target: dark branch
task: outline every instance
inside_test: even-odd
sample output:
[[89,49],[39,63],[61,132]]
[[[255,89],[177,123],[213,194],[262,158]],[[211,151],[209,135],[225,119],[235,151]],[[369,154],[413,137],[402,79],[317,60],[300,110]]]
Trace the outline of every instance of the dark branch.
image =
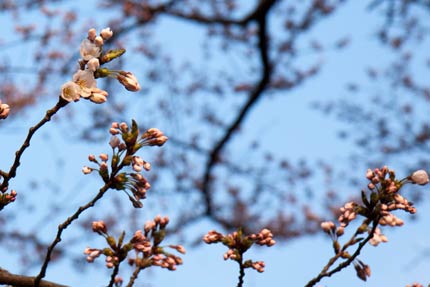
[[[35,283],[35,277],[26,276],[13,274],[4,269],[0,268],[0,285],[6,284],[11,286],[22,287],[33,287]],[[68,287],[65,285],[63,285],[56,283],[44,280],[41,280],[39,286],[42,287]]]
[[259,28],[258,39],[258,47],[260,54],[260,58],[262,65],[262,75],[257,85],[250,95],[249,98],[238,114],[235,120],[231,123],[223,137],[216,143],[211,152],[206,165],[202,188],[202,192],[205,198],[206,210],[206,215],[213,216],[213,203],[210,189],[212,170],[219,160],[221,152],[250,111],[253,106],[262,96],[270,81],[271,72],[271,68],[268,54],[267,23],[267,15],[270,9],[277,0],[271,0],[269,1],[261,1],[259,7],[263,5],[264,9],[260,12],[255,12],[251,17],[256,20]]

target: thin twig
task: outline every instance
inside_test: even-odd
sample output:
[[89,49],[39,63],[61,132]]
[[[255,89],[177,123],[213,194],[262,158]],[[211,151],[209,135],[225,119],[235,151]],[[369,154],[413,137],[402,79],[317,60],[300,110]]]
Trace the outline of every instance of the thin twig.
[[110,281],[108,287],[112,287],[113,286],[115,282],[115,278],[118,274],[119,270],[119,265],[116,265],[114,268],[113,272],[112,272]]
[[239,281],[238,282],[237,287],[241,287],[243,286],[245,273],[243,264],[242,260],[243,262],[242,256],[240,262],[238,262],[240,268],[239,273],[239,278],[238,276]]
[[40,287],[39,285],[42,278],[46,275],[46,271],[51,258],[51,255],[56,245],[62,240],[61,236],[64,230],[74,221],[87,209],[95,205],[98,200],[102,198],[105,193],[111,186],[111,182],[109,181],[100,189],[98,193],[91,201],[84,205],[79,207],[75,213],[64,222],[58,226],[57,234],[54,240],[48,248],[46,256],[40,271],[36,278],[35,282],[34,287]]
[[133,273],[131,277],[130,278],[129,282],[126,287],[132,287],[134,283],[137,278],[140,271],[141,271],[141,267],[137,266],[136,267],[136,268]]
[[363,248],[366,244],[373,236],[378,224],[379,218],[373,221],[373,226],[371,231],[365,239],[359,243],[357,250],[348,259],[341,263],[334,269],[328,272],[327,271],[332,264],[336,261],[351,243],[356,236],[357,232],[354,235],[345,245],[340,252],[330,259],[326,266],[323,269],[318,276],[309,281],[304,287],[311,287],[318,283],[321,279],[325,277],[329,277],[336,273],[340,271],[351,264],[358,256]]
[[2,191],[7,189],[10,179],[15,178],[17,169],[20,165],[20,161],[21,157],[26,149],[30,146],[30,142],[35,132],[46,123],[51,120],[52,116],[58,112],[58,111],[69,103],[61,98],[53,108],[48,110],[42,120],[34,126],[29,129],[27,136],[23,144],[15,154],[15,160],[10,168],[9,172],[2,172],[1,174],[4,179],[0,186],[0,190]]

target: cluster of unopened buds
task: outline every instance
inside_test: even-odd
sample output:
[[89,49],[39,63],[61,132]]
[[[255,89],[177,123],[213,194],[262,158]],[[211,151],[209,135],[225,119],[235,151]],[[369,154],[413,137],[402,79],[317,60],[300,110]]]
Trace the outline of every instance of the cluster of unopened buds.
[[[172,271],[176,270],[177,266],[183,263],[182,258],[166,251],[164,247],[160,246],[161,242],[164,240],[166,233],[166,227],[169,222],[169,218],[167,217],[156,216],[153,220],[148,221],[145,223],[143,231],[141,230],[136,231],[133,237],[130,241],[136,253],[135,258],[129,258],[128,263],[142,269],[152,266],[158,266]],[[181,245],[168,245],[169,248],[175,250],[184,255],[186,252],[185,248]]]
[[[153,266],[157,266],[171,270],[176,270],[177,266],[182,264],[182,258],[166,251],[164,247],[160,245],[164,240],[166,233],[166,227],[169,222],[169,217],[156,216],[154,219],[145,223],[143,230],[136,231],[134,235],[128,243],[123,244],[125,233],[122,233],[118,240],[109,235],[106,225],[103,221],[96,221],[92,223],[92,227],[93,231],[105,237],[109,247],[103,249],[91,248],[87,247],[84,252],[87,256],[87,261],[91,263],[98,257],[103,254],[105,256],[106,268],[112,268],[119,265],[122,261],[126,259],[130,251],[135,250],[135,257],[128,257],[128,263],[140,269],[144,269]],[[185,254],[185,248],[181,245],[168,245],[169,248],[175,250],[181,254]]]
[[[142,207],[141,199],[146,198],[147,190],[151,187],[149,181],[140,173],[144,170],[148,172],[151,168],[151,164],[135,154],[138,150],[144,146],[162,146],[168,139],[160,130],[153,128],[147,130],[139,136],[139,131],[136,122],[132,121],[131,129],[125,122],[120,123],[114,122],[109,131],[112,136],[109,142],[113,152],[109,173],[108,155],[103,153],[99,155],[100,162],[94,155],[89,155],[89,161],[98,165],[98,168],[84,166],[82,170],[84,174],[88,174],[95,170],[97,170],[105,183],[111,182],[111,187],[118,190],[123,190],[128,196],[134,207],[138,208]],[[118,172],[123,168],[131,165],[132,172]],[[132,192],[129,195],[128,191]]]
[[6,119],[8,117],[10,109],[9,105],[7,104],[2,103],[1,99],[0,102],[0,119]]
[[[345,250],[350,246],[359,242],[364,238],[357,238],[355,237],[366,232],[369,234],[369,243],[376,247],[379,243],[388,241],[387,237],[382,234],[378,225],[385,226],[402,226],[405,222],[391,212],[397,210],[402,210],[412,214],[416,213],[416,209],[411,202],[402,196],[399,192],[404,185],[408,183],[421,185],[425,185],[429,183],[429,174],[424,170],[417,170],[407,177],[400,180],[396,179],[395,172],[386,166],[372,170],[368,169],[366,175],[369,182],[367,186],[370,193],[368,197],[366,192],[362,190],[362,204],[354,202],[349,202],[340,208],[339,227],[333,221],[326,221],[321,223],[321,228],[332,237],[335,254],[339,254],[343,258],[349,258],[350,256]],[[355,220],[359,215],[365,218],[351,240],[347,242],[342,249],[337,239],[344,234],[344,229],[348,226],[351,221]],[[364,280],[370,276],[370,267],[359,260],[354,260],[353,262],[358,277]]]
[[221,243],[229,248],[227,252],[224,255],[224,260],[230,259],[236,261],[240,264],[242,264],[243,268],[251,268],[256,270],[259,272],[264,272],[265,263],[262,261],[257,261],[247,260],[243,263],[243,254],[254,244],[265,246],[269,247],[275,245],[275,240],[273,239],[273,235],[269,229],[263,229],[257,234],[244,235],[241,229],[230,234],[224,235],[214,230],[209,231],[203,238],[203,241],[208,244]]
[[79,69],[73,76],[71,81],[66,82],[61,89],[61,98],[68,102],[77,101],[82,97],[98,104],[106,102],[108,93],[101,89],[97,88],[96,78],[107,77],[116,78],[127,90],[136,92],[140,90],[140,86],[136,78],[131,72],[111,70],[107,68],[101,68],[102,65],[119,57],[125,53],[125,49],[110,50],[106,52],[103,51],[104,42],[112,37],[113,33],[110,28],[104,28],[98,36],[96,30],[93,28],[88,31],[87,38],[82,41],[80,48],[80,54],[82,58],[79,61]]

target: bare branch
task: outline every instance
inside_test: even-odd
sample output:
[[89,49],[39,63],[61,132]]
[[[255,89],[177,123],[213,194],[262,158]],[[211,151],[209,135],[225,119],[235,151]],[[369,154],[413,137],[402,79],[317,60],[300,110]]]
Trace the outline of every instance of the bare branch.
[[[35,286],[35,277],[26,276],[13,274],[4,269],[0,268],[0,284],[5,284],[16,287],[31,287]],[[68,287],[65,285],[63,285],[56,283],[44,280],[41,280],[39,286],[42,287]]]

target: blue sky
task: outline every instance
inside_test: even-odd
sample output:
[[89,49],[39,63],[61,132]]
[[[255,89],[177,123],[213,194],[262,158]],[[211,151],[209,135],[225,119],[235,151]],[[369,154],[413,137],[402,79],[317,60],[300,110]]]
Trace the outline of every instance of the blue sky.
[[[262,135],[262,148],[295,160],[305,157],[322,159],[339,162],[346,161],[349,154],[354,148],[350,142],[339,140],[336,132],[345,125],[310,108],[311,103],[323,97],[336,99],[345,96],[344,85],[352,80],[365,81],[365,68],[388,53],[376,41],[372,34],[379,23],[375,13],[371,14],[365,11],[365,1],[350,1],[333,16],[320,22],[303,40],[317,38],[328,44],[336,40],[335,36],[352,34],[352,43],[344,52],[328,51],[319,56],[324,65],[320,74],[303,85],[285,94],[270,97],[256,107],[244,125],[241,137],[252,140],[257,133]],[[430,247],[426,239],[429,235],[429,203],[425,202],[418,207],[419,222],[407,222],[403,228],[385,228],[385,233],[391,241],[376,248],[368,246],[359,258],[372,267],[372,275],[366,284],[356,278],[354,269],[350,267],[343,272],[321,282],[321,286],[339,287],[350,286],[404,286],[415,281],[427,284],[429,280],[430,259],[419,254]],[[87,163],[86,158],[89,153],[97,153],[108,149],[107,142],[101,145],[73,142],[63,135],[68,133],[53,127],[68,119],[63,113],[59,115],[34,138],[31,147],[25,155],[18,174],[27,178],[45,178],[52,186],[61,181],[61,192],[56,200],[64,203],[63,217],[71,212],[90,195],[89,191],[100,183],[83,177],[81,167]],[[246,272],[245,286],[302,286],[320,271],[331,254],[331,244],[328,237],[321,235],[279,244],[271,248],[257,248],[250,257],[256,260],[265,260],[267,268],[263,275],[253,271]],[[163,270],[144,272],[138,277],[147,277],[148,286],[216,286],[235,286],[237,275],[235,262],[224,262],[222,255],[226,250],[223,246],[202,245],[193,249],[189,247],[182,266],[175,273]],[[50,100],[42,103],[35,109],[28,111],[27,115],[1,127],[4,132],[0,146],[3,152],[1,168],[5,168],[12,159],[17,143],[21,143],[28,126],[36,122],[55,102]],[[180,58],[186,59],[198,49],[197,41],[184,41],[184,35],[202,36],[198,29],[185,23],[162,21],[158,32],[165,49]],[[103,266],[89,266],[87,271],[80,274],[65,272],[70,266],[62,263],[49,268],[47,279],[75,286],[85,286],[81,282],[91,282],[91,286],[103,286],[108,281]],[[13,271],[20,272],[18,261],[12,257],[6,262],[1,262],[0,266]],[[211,224],[204,221],[186,231],[198,233],[212,228]],[[42,229],[47,240],[51,238],[57,223],[48,222]],[[28,190],[27,184],[18,180],[13,181],[17,190]],[[144,212],[142,223],[155,214],[164,212],[149,210]],[[87,243],[83,242],[71,253],[79,257]],[[25,226],[26,220],[31,220],[34,215],[27,214],[17,221]],[[57,155],[65,153],[64,166],[59,168]],[[2,13],[0,20],[0,25],[6,25],[10,20]],[[65,237],[75,235],[73,226],[65,232]],[[79,109],[90,103],[80,101],[74,109]],[[242,141],[234,141],[232,147],[240,149]],[[165,129],[181,129],[167,123]],[[22,50],[18,55],[25,57],[28,50]],[[408,218],[408,214],[397,214],[402,218]],[[41,194],[40,205],[46,204]],[[140,116],[137,111],[129,117]],[[90,13],[90,6],[83,13]],[[357,171],[364,176],[365,170]],[[66,155],[74,154],[72,159]],[[101,203],[102,208],[109,205]],[[167,243],[176,243],[173,239]]]

